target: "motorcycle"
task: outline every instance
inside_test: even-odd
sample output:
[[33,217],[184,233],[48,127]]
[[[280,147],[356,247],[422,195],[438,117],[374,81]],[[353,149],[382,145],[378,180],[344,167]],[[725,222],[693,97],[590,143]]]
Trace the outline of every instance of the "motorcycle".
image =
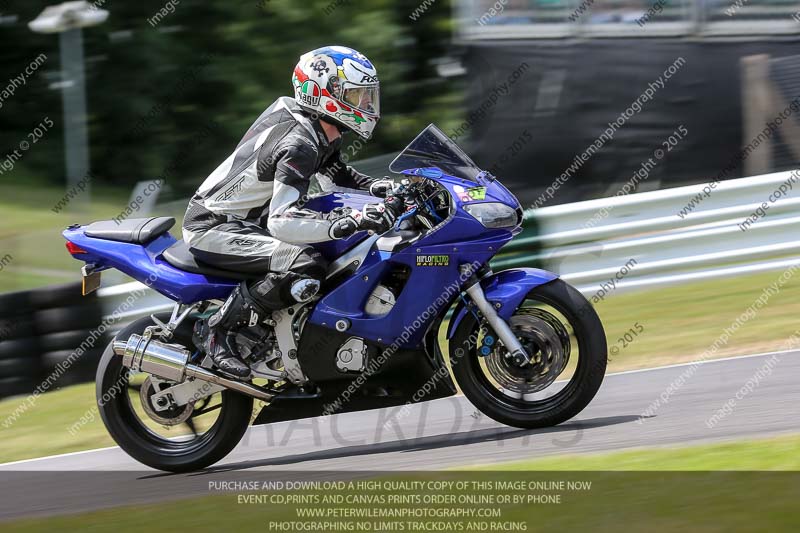
[[[607,360],[606,339],[602,324],[588,300],[554,273],[534,268],[517,268],[494,273],[488,263],[521,229],[523,212],[517,199],[491,173],[482,170],[435,125],[429,125],[390,163],[390,171],[403,177],[395,193],[407,206],[392,229],[381,235],[361,231],[346,239],[313,245],[331,262],[323,288],[314,301],[291,306],[237,332],[236,342],[252,373],[248,380],[233,380],[217,371],[192,334],[195,322],[211,315],[245,276],[197,262],[184,243],[168,233],[175,221],[167,216],[73,225],[63,232],[70,255],[81,261],[85,295],[99,287],[101,271],[115,268],[176,302],[171,313],[160,313],[136,320],[119,331],[103,353],[97,373],[96,393],[101,419],[118,445],[139,462],[162,471],[183,472],[204,468],[222,459],[236,446],[249,426],[344,412],[398,406],[452,396],[460,390],[482,413],[501,423],[520,428],[550,427],[572,418],[588,405],[603,382]],[[366,194],[340,191],[313,195],[307,206],[323,213],[342,206],[356,209],[379,200]],[[440,343],[447,346],[450,371]]]

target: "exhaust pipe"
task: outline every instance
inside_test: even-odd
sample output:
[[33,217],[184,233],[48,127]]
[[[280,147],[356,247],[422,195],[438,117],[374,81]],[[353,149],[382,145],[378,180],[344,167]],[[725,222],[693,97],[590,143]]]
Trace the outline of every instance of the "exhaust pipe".
[[114,340],[112,348],[115,354],[122,358],[122,364],[126,367],[136,371],[145,372],[170,381],[181,382],[188,378],[194,378],[230,389],[264,401],[272,401],[274,395],[257,386],[227,378],[216,372],[188,363],[191,353],[187,350],[178,347],[153,340],[149,340],[138,334],[133,334],[125,341]]

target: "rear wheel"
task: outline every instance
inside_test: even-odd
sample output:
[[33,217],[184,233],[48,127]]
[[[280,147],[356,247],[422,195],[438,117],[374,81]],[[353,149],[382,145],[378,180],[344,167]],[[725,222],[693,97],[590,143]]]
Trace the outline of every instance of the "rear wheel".
[[508,322],[532,360],[531,364],[522,366],[515,363],[490,329],[485,321],[469,314],[461,321],[450,343],[450,358],[454,376],[465,395],[483,413],[501,423],[520,428],[536,428],[552,426],[572,418],[584,409],[595,396],[604,378],[607,361],[606,337],[601,322],[591,305],[578,291],[561,279],[533,288]]
[[[173,472],[183,472],[201,469],[222,459],[237,445],[248,427],[253,408],[252,398],[233,391],[226,390],[183,406],[159,411],[149,397],[158,390],[162,390],[172,384],[145,373],[134,373],[122,365],[122,358],[114,354],[110,344],[105,351],[98,367],[96,393],[100,415],[107,429],[119,446],[135,459],[150,467]],[[153,325],[151,318],[144,318],[133,323],[118,334],[118,338],[124,340],[132,334],[142,334],[147,326]],[[189,325],[179,328],[171,342],[191,346],[191,329]],[[169,317],[159,316],[161,320],[168,321]]]

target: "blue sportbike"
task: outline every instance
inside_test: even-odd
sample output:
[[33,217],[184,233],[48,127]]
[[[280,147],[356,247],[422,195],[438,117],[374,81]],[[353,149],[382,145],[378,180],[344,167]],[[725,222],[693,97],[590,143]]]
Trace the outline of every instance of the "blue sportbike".
[[[118,332],[99,362],[96,393],[101,417],[114,440],[132,457],[153,468],[176,472],[201,469],[220,460],[236,446],[250,425],[421,402],[456,395],[459,389],[481,412],[499,422],[524,429],[556,425],[577,415],[594,397],[603,381],[607,360],[606,338],[601,322],[588,300],[555,274],[532,267],[493,272],[488,262],[521,230],[523,211],[517,199],[491,174],[482,170],[436,126],[428,126],[389,166],[401,184],[395,193],[407,206],[392,230],[380,235],[360,232],[345,240],[321,243],[315,247],[331,262],[326,281],[316,300],[284,309],[237,332],[236,345],[252,371],[250,379],[234,380],[219,373],[193,337],[193,323],[212,314],[244,278],[241,273],[220,270],[195,260],[185,244],[168,233],[175,221],[167,216],[70,226],[63,234],[72,257],[83,261],[84,294],[98,288],[102,270],[115,268],[176,302],[172,311],[136,320]],[[357,209],[379,200],[362,192],[319,192],[308,206],[323,213],[346,205]]]

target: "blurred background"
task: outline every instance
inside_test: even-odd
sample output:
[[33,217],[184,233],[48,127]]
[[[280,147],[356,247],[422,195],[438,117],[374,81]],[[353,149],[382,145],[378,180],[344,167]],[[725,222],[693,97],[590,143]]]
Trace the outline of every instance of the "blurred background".
[[[791,194],[769,214],[775,225],[740,234],[733,228],[787,178],[782,173],[744,190],[732,180],[797,169],[800,156],[797,113],[800,99],[800,3],[788,0],[357,0],[256,0],[235,3],[216,0],[95,1],[79,6],[84,18],[61,28],[43,12],[48,2],[0,0],[0,213],[0,397],[30,393],[132,289],[122,276],[106,276],[100,294],[79,298],[79,265],[66,253],[60,231],[69,224],[126,216],[171,215],[180,219],[190,194],[231,151],[252,122],[276,97],[291,94],[290,73],[300,54],[326,44],[343,44],[361,50],[376,64],[381,79],[383,116],[374,138],[365,144],[350,137],[344,150],[358,168],[379,177],[387,173],[387,162],[432,121],[503,182],[531,210],[520,243],[498,259],[497,266],[544,266],[568,275],[588,296],[599,294],[601,281],[618,276],[633,258],[631,284],[595,300],[612,344],[619,344],[612,371],[695,360],[793,261],[797,228]],[[60,401],[14,423],[0,461],[110,444],[98,420],[77,436],[62,433],[42,442],[42,426],[66,427],[93,402],[91,385],[66,386],[91,380],[102,342],[77,367],[58,379]],[[712,356],[747,354],[783,347],[794,331],[800,289],[786,281],[755,320]],[[700,216],[690,225],[678,212],[713,182],[714,195],[686,211]],[[124,210],[151,179],[164,181],[146,203]],[[618,342],[637,322],[644,331],[635,342]],[[154,295],[135,312],[145,313],[164,304]],[[4,419],[18,405],[12,397],[0,409]],[[64,415],[63,405],[80,405]]]
[[[376,174],[386,173],[383,155],[396,153],[424,126],[433,121],[466,148],[481,166],[493,169],[528,206],[652,84],[681,57],[675,74],[578,170],[546,205],[610,196],[680,124],[690,132],[637,188],[647,190],[711,180],[762,127],[776,101],[748,102],[747,93],[761,89],[745,76],[744,57],[789,58],[760,65],[755,69],[787,99],[799,90],[800,26],[797,1],[749,0],[731,16],[728,1],[496,0],[373,1],[335,0],[298,3],[278,0],[254,1],[235,6],[211,1],[94,2],[93,7],[109,11],[107,20],[82,30],[86,115],[75,115],[78,105],[65,110],[64,99],[77,89],[72,72],[61,67],[72,45],[59,34],[34,33],[28,25],[48,3],[5,0],[0,5],[0,73],[14,91],[2,100],[0,142],[4,152],[0,187],[16,206],[46,207],[35,217],[8,217],[3,221],[2,249],[18,258],[3,271],[0,289],[26,288],[54,280],[41,269],[73,266],[61,251],[38,265],[28,256],[26,242],[58,242],[23,236],[40,227],[49,235],[61,222],[52,210],[69,186],[68,173],[76,183],[91,171],[91,194],[79,193],[70,220],[85,222],[84,209],[106,202],[123,207],[136,182],[160,178],[167,182],[157,200],[182,202],[231,150],[248,126],[276,97],[290,93],[289,73],[302,52],[325,43],[343,43],[365,51],[380,69],[385,113],[373,140],[349,152]],[[794,168],[799,151],[781,130],[757,159],[738,163],[725,179]],[[65,150],[83,151],[80,142],[65,147],[65,129],[85,119],[88,132],[85,164],[68,169]],[[764,114],[761,127],[746,131],[748,114]],[[36,146],[21,152],[17,146],[26,139]],[[83,154],[71,154],[80,163]]]

